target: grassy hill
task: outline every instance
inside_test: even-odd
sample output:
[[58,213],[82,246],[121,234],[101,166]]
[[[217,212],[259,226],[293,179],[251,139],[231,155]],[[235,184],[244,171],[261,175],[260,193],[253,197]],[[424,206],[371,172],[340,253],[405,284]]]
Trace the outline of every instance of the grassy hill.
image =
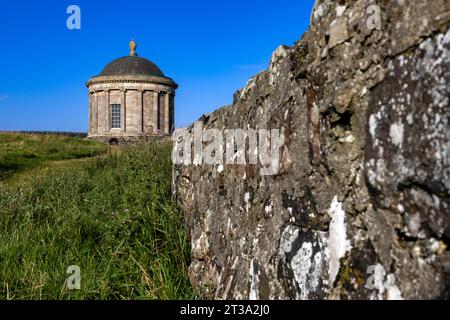
[[[124,148],[117,152],[109,150],[108,146],[75,138],[52,136],[0,134],[0,299],[187,299],[195,297],[186,275],[190,251],[181,215],[171,200],[171,144],[150,144]],[[68,277],[67,268],[72,265],[80,266],[81,273],[81,290],[67,290],[65,283]]]

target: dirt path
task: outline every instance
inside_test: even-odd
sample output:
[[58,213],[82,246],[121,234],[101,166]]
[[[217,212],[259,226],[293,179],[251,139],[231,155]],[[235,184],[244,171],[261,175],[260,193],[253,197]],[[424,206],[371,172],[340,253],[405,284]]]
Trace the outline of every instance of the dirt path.
[[92,157],[88,157],[76,159],[46,161],[37,167],[16,173],[4,181],[3,182],[4,186],[11,189],[16,189],[27,185],[34,184],[40,180],[50,172],[57,170],[61,168],[66,168],[70,166],[76,166],[86,162],[91,161],[100,157],[104,157],[110,154],[118,155],[122,155],[122,148],[119,146],[111,146],[109,151],[104,154]]
[[58,169],[64,167],[73,166],[91,160],[97,157],[88,157],[90,158],[72,159],[64,160],[46,161],[37,167],[16,173],[14,174],[3,182],[6,187],[13,189],[26,185],[33,184],[42,179],[46,175],[50,172]]

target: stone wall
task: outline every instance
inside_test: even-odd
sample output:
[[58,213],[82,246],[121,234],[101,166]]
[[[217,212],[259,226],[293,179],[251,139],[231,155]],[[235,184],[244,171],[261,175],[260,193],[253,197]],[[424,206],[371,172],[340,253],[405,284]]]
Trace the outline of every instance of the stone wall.
[[161,134],[150,134],[146,135],[123,135],[114,137],[108,136],[99,136],[89,137],[89,140],[97,141],[109,144],[116,145],[114,144],[123,145],[128,145],[139,144],[147,142],[158,143],[170,143],[171,139],[171,135]]
[[34,135],[32,134],[47,135],[54,135],[72,137],[80,138],[84,138],[88,137],[86,132],[76,132],[56,131],[0,131],[0,133],[14,133],[27,134]]
[[[262,176],[258,165],[174,166],[174,194],[184,213],[192,244],[192,261],[189,271],[191,282],[208,299],[350,299],[449,298],[450,266],[449,237],[450,173],[449,90],[450,70],[450,8],[447,0],[384,1],[354,0],[328,1],[316,1],[309,30],[293,47],[280,46],[274,53],[268,69],[252,78],[244,89],[235,94],[234,105],[201,117],[204,129],[267,128],[284,130],[285,139],[280,158],[281,171],[275,176]],[[377,24],[376,9],[380,8],[380,24]]]

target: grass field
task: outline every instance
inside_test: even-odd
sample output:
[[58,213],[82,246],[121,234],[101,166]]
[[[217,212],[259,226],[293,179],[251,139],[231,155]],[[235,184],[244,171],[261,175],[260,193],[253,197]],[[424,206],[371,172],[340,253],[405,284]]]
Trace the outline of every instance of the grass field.
[[96,156],[105,153],[109,147],[103,144],[84,140],[80,138],[74,138],[56,135],[46,135],[13,133],[0,133],[0,181],[5,179],[16,173],[35,168],[47,161],[76,159]]
[[[0,183],[0,299],[190,299],[195,297],[188,280],[187,271],[190,251],[181,215],[171,200],[171,165],[170,158],[171,146],[148,144],[137,147],[128,147],[118,152],[106,151],[110,147],[73,138],[42,136],[21,137],[2,134],[0,138],[0,165],[2,172]],[[81,273],[81,290],[70,290],[66,289],[67,268],[72,265],[79,265]],[[95,155],[95,157],[81,160],[69,160]],[[32,153],[33,157],[23,157]]]

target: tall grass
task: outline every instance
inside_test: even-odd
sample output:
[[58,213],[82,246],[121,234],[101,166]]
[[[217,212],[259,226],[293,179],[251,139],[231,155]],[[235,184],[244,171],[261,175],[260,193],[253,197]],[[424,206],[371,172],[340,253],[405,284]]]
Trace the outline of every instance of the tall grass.
[[[136,147],[130,147],[121,152],[60,168],[24,186],[9,189],[0,183],[0,299],[189,299],[195,297],[186,275],[190,251],[181,215],[171,200],[171,178],[170,145],[147,144]],[[68,290],[65,285],[67,277],[66,270],[72,264],[81,268],[81,290]]]

